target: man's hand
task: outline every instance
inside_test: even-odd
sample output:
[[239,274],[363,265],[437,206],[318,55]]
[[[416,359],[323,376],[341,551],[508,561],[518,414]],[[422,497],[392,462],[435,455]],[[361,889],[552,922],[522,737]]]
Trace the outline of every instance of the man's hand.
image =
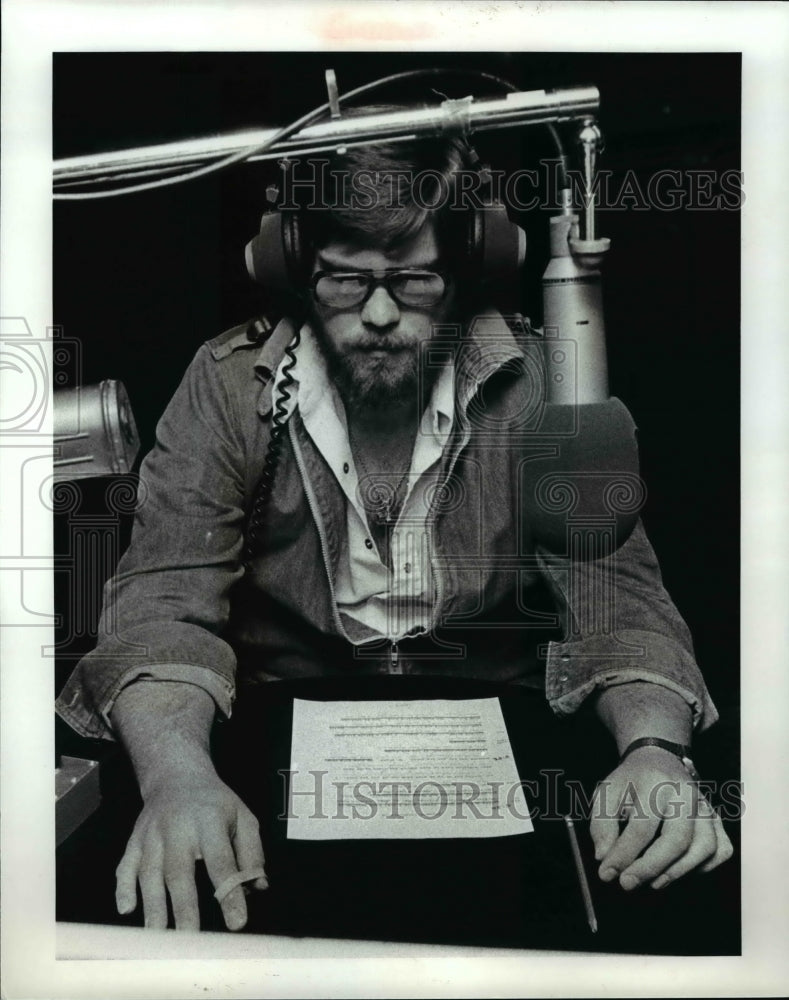
[[[609,882],[618,877],[621,887],[630,891],[645,882],[658,889],[695,869],[708,872],[731,857],[733,848],[720,819],[678,758],[668,751],[655,747],[643,747],[633,751],[598,788],[594,799],[590,829],[601,880]],[[620,816],[626,823],[620,831]]]
[[[199,916],[194,873],[195,861],[202,858],[215,889],[239,871],[263,867],[263,853],[256,819],[239,798],[222,782],[210,767],[175,784],[167,780],[149,789],[144,805],[117,871],[116,900],[118,911],[123,914],[132,912],[137,904],[137,882],[141,889],[146,927],[164,929],[168,922],[166,896],[170,898],[177,930],[199,930]],[[220,901],[227,929],[238,930],[246,924],[247,912],[243,888],[239,884]],[[267,888],[266,878],[258,878],[251,884],[258,889]]]
[[[142,892],[146,927],[166,928],[168,893],[178,930],[200,928],[194,872],[195,860],[203,859],[216,891],[239,871],[263,868],[263,855],[256,818],[215,772],[209,751],[209,734],[215,711],[213,699],[205,691],[189,683],[138,681],[125,687],[116,698],[110,719],[131,756],[145,804],[117,870],[116,901],[119,913],[132,913],[137,903],[137,882]],[[247,914],[243,888],[236,884],[220,901],[227,928],[237,930],[245,924]],[[266,878],[255,879],[255,888],[266,888]]]

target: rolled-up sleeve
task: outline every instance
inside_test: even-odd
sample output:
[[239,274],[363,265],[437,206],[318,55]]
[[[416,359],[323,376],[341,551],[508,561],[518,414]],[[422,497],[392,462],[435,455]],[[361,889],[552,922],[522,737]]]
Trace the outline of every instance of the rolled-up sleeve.
[[233,410],[237,403],[224,385],[221,369],[205,345],[197,354],[158,425],[155,447],[142,463],[132,540],[112,579],[106,584],[97,647],[79,662],[55,705],[59,715],[83,736],[113,738],[108,716],[120,691],[135,680],[176,681],[197,685],[213,697],[221,714],[229,715],[234,695],[235,654],[220,635],[228,619],[230,590],[241,574],[246,481],[244,445]]
[[598,559],[578,562],[542,550],[539,554],[542,569],[562,611],[565,640],[549,644],[546,671],[546,697],[558,715],[571,715],[594,690],[634,681],[657,683],[678,693],[692,709],[694,729],[704,730],[719,718],[695,659],[690,632],[663,585],[656,557],[640,521],[628,540],[612,555]]

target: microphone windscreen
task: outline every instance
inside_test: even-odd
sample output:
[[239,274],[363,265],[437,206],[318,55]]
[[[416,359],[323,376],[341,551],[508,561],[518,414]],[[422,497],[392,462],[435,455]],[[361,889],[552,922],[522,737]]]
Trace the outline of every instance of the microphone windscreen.
[[[646,498],[646,490],[639,474],[637,431],[632,416],[620,400],[614,397],[603,402],[577,405],[546,404],[535,437],[535,447],[527,450],[521,469],[521,494],[529,532],[536,541],[556,553],[577,556],[585,551],[589,557],[616,549],[625,542],[634,528]],[[577,546],[579,533],[591,539],[589,546]]]

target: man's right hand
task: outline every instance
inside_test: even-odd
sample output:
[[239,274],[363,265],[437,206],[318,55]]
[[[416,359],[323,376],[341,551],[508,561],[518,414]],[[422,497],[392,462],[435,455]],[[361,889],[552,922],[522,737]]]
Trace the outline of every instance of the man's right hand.
[[[164,929],[168,922],[166,898],[169,894],[176,927],[180,930],[198,930],[200,925],[195,877],[195,861],[203,859],[215,889],[239,871],[263,868],[264,857],[255,817],[232,790],[219,779],[212,770],[174,786],[166,781],[150,790],[116,873],[116,902],[119,914],[131,913],[137,906],[137,882],[141,891],[146,927]],[[247,910],[243,888],[238,884],[220,902],[224,919],[229,930],[238,930],[246,924]],[[266,878],[257,878],[251,884],[258,889],[266,889]]]
[[[137,883],[141,890],[146,927],[165,929],[168,923],[167,898],[169,894],[177,929],[199,930],[199,917],[194,862],[203,859],[216,891],[239,872],[263,868],[263,853],[256,818],[231,789],[217,776],[209,752],[209,735],[215,711],[213,699],[203,690],[189,683],[138,681],[122,689],[115,702],[110,719],[130,754],[137,775],[144,804],[116,873],[116,902],[119,913],[131,913],[137,905]],[[231,931],[245,926],[247,916],[243,886],[235,885],[219,900],[226,924]],[[260,877],[251,882],[255,888],[264,889],[268,882]]]

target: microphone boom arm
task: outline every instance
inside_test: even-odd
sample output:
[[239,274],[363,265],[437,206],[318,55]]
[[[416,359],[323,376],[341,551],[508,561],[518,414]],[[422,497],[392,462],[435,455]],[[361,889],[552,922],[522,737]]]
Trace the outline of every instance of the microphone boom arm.
[[[553,124],[588,118],[599,109],[600,98],[598,89],[592,85],[568,88],[509,93],[503,98],[475,100],[471,97],[445,101],[440,105],[329,119],[303,128],[292,136],[250,156],[250,160],[277,159],[287,155],[332,152],[344,146],[366,145],[384,141],[399,141],[439,135],[458,130],[479,131],[510,127]],[[176,166],[189,167],[237,153],[247,148],[254,150],[276,134],[276,128],[187,140],[171,143],[59,159],[54,162],[53,177],[56,190],[66,183],[110,180],[116,175],[130,171],[159,170]]]

